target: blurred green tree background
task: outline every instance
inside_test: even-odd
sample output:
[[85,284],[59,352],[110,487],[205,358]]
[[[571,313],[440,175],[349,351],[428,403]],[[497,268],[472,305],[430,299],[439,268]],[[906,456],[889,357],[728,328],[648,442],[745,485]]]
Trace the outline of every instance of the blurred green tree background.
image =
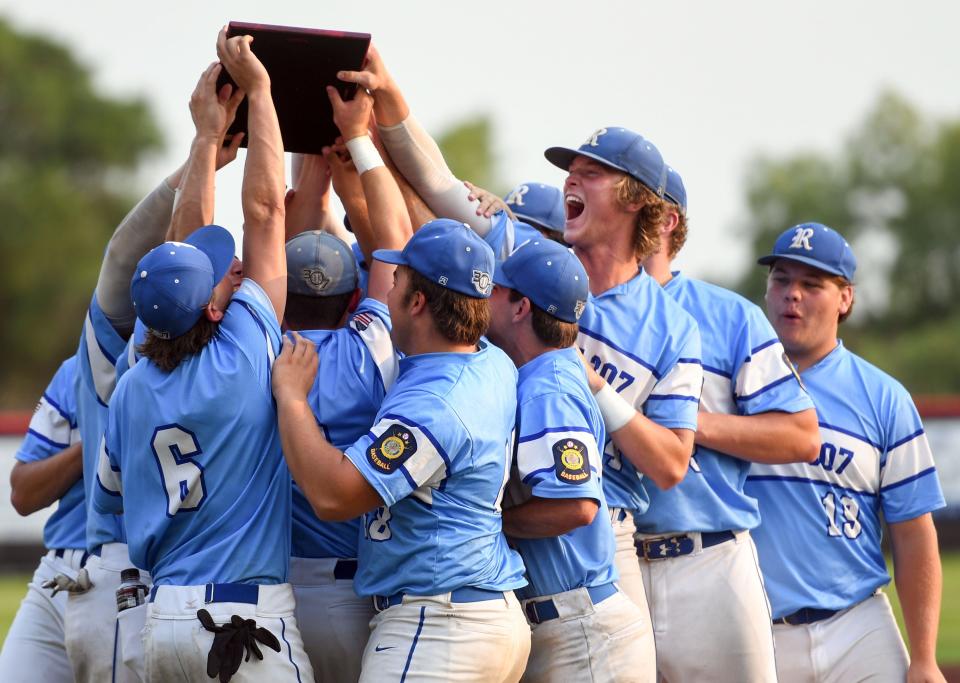
[[0,310],[3,322],[0,331],[0,408],[24,408],[32,404],[59,364],[76,350],[83,317],[94,287],[103,250],[112,231],[136,199],[129,177],[147,154],[160,148],[160,133],[144,101],[106,98],[95,91],[89,73],[65,48],[43,37],[16,32],[0,19],[0,218]]

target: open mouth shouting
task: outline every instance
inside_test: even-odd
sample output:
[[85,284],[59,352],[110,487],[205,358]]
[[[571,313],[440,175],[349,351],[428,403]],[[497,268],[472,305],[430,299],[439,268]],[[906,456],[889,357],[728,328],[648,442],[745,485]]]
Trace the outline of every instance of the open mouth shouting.
[[581,198],[571,193],[567,193],[564,198],[564,202],[566,214],[566,219],[568,222],[576,219],[584,212],[584,203]]

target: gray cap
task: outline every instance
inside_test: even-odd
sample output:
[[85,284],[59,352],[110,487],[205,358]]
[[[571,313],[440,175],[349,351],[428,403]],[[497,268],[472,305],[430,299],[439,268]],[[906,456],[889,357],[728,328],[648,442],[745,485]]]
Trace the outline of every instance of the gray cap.
[[301,233],[286,243],[287,277],[287,289],[289,293],[320,297],[331,296],[351,292],[357,287],[358,279],[357,264],[351,247],[340,239],[326,232],[316,230]]

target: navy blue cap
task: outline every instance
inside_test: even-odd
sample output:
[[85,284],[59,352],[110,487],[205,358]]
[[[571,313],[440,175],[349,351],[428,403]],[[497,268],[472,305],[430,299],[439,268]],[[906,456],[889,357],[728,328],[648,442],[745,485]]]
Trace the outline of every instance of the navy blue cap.
[[810,222],[797,225],[788,229],[777,238],[772,253],[757,260],[758,264],[769,265],[780,259],[785,259],[802,263],[835,275],[839,275],[853,283],[856,266],[856,259],[847,241],[836,231],[822,224]]
[[529,299],[548,314],[570,323],[577,323],[586,306],[589,292],[587,273],[574,253],[562,245],[549,239],[544,238],[523,243],[504,261],[498,265],[494,275],[494,284],[513,289]]
[[331,296],[352,292],[357,286],[358,279],[357,264],[351,247],[335,236],[326,232],[317,230],[301,232],[286,243],[287,279],[287,291],[291,293],[318,297]]
[[538,229],[563,233],[565,225],[565,212],[563,196],[563,192],[558,188],[540,183],[524,183],[514,188],[505,198],[505,202],[510,208],[518,219]]
[[214,288],[227,273],[235,253],[235,242],[229,232],[220,226],[210,225],[197,230],[183,242],[167,242],[156,247],[141,258],[131,281],[131,296],[138,318],[159,337],[166,339],[176,338],[191,329],[201,316],[212,295]]
[[612,127],[598,129],[577,150],[561,147],[550,147],[543,153],[549,162],[567,171],[575,157],[584,156],[630,175],[638,180],[660,197],[664,195],[667,174],[666,165],[658,149],[650,142],[637,133],[624,128]]
[[386,263],[408,266],[432,282],[465,295],[476,298],[488,298],[492,292],[494,265],[494,254],[489,245],[465,224],[454,220],[440,218],[426,223],[417,231],[402,250],[377,250],[372,254],[374,258]]
[[668,165],[666,182],[664,194],[664,198],[680,207],[685,212],[687,208],[687,195],[683,181],[679,173]]

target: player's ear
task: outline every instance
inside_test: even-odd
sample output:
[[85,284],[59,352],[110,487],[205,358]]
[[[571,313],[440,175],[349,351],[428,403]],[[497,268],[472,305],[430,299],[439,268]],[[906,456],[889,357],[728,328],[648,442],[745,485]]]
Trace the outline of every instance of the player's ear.
[[349,301],[347,308],[348,313],[353,313],[357,308],[362,298],[362,291],[358,286],[353,292]]
[[532,315],[532,304],[529,298],[522,296],[517,302],[513,302],[513,311],[512,322],[517,323]]
[[673,207],[669,207],[664,213],[664,216],[660,226],[659,232],[662,237],[665,237],[671,234],[679,224],[679,216],[677,211]]
[[854,296],[854,288],[851,284],[840,288],[840,300],[839,311],[840,315],[846,315],[852,307]]
[[214,322],[220,322],[224,316],[224,312],[215,307],[212,303],[203,309],[204,315],[209,321]]

